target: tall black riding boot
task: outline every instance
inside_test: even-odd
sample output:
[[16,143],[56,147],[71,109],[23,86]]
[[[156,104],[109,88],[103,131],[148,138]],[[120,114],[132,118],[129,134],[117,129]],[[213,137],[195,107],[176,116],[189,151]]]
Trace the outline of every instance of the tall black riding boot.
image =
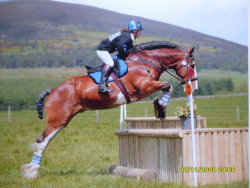
[[100,84],[98,88],[98,92],[103,93],[109,93],[113,91],[111,90],[107,87],[107,82],[109,77],[112,72],[112,67],[106,64],[105,65],[102,70],[101,75]]

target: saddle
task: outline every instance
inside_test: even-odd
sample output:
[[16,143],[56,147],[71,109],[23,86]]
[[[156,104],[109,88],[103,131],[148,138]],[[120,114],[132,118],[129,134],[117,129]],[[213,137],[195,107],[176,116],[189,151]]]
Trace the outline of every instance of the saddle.
[[[128,67],[126,63],[121,59],[117,56],[115,56],[113,57],[114,63],[113,71],[111,74],[108,79],[108,82],[114,82],[119,87],[125,98],[128,104],[129,103],[131,102],[126,88],[122,82],[119,78],[123,77],[128,71]],[[93,68],[94,67],[85,66],[87,69],[88,76],[93,79],[93,81],[97,84],[101,83],[100,82],[101,75],[101,71],[104,65],[103,63],[101,66]]]
[[[114,63],[113,72],[116,77],[119,78],[123,77],[128,71],[128,67],[126,63],[121,59],[117,56],[115,56],[113,57]],[[101,71],[104,65],[103,63],[101,66],[97,67],[93,67],[85,66],[87,69],[88,76],[90,76],[96,84],[99,84],[100,82],[101,75]],[[108,82],[113,82],[114,80],[113,76],[110,75]]]

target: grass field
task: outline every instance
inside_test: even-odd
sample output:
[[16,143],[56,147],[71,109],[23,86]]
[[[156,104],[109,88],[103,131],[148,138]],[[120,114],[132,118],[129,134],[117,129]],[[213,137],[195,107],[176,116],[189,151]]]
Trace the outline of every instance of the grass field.
[[203,71],[199,72],[199,78],[204,78],[210,80],[216,78],[216,79],[223,78],[231,78],[235,87],[235,93],[241,93],[239,92],[246,93],[247,93],[248,83],[248,75],[246,74],[241,73],[237,72],[229,71],[211,70],[201,70]]
[[[139,182],[134,179],[120,177],[107,174],[106,170],[109,166],[119,163],[118,154],[118,137],[114,135],[114,131],[119,128],[119,108],[99,111],[100,118],[98,123],[96,123],[96,111],[85,112],[76,116],[65,129],[58,134],[45,151],[40,170],[40,178],[33,180],[26,180],[21,177],[19,170],[22,164],[29,163],[33,154],[29,146],[41,133],[45,127],[45,120],[39,120],[34,110],[20,110],[12,112],[11,123],[8,122],[8,116],[5,105],[0,104],[0,177],[0,187],[8,187],[12,188],[17,187],[54,187],[81,187],[106,188],[111,187],[118,188],[135,188],[139,187],[160,188],[166,187],[181,188],[186,187],[179,184],[152,182]],[[0,70],[0,97],[3,99],[14,99],[19,100],[23,98],[28,97],[34,109],[34,101],[43,89],[50,87],[54,87],[64,80],[77,75],[82,75],[86,73],[84,69],[75,68],[73,69],[64,68],[58,69],[30,69]],[[220,97],[208,99],[196,99],[195,102],[198,107],[198,115],[208,117],[207,121],[208,127],[246,127],[248,122],[247,111],[247,96],[242,97]],[[153,107],[151,103],[136,103],[127,106],[128,116],[133,117],[146,116],[153,116]],[[207,71],[201,72],[201,76],[205,78],[226,76],[231,75],[236,87],[241,87],[247,80],[247,76],[237,73]],[[176,106],[181,106],[185,104],[185,99],[181,100],[172,100],[168,110],[168,116],[175,116]],[[248,182],[243,182],[226,185],[203,186],[206,187],[232,187],[248,187]],[[237,105],[240,112],[239,120],[237,118],[236,109]]]
[[[213,70],[202,70],[198,72],[198,79],[200,80],[204,79],[205,80],[210,80],[212,81],[216,79],[217,80],[225,78],[231,78],[234,85],[234,89],[233,93],[247,93],[248,91],[248,75],[244,73],[241,73],[233,71],[229,71]],[[166,80],[171,78],[171,76],[167,74],[163,74],[162,77],[162,79]]]
[[[77,67],[75,68],[47,68],[25,69],[1,69],[0,72],[0,111],[3,106],[13,105],[12,106],[17,108],[25,106],[25,107],[34,105],[34,102],[42,91],[47,88],[53,88],[62,82],[72,77],[80,75],[86,75],[86,69]],[[247,93],[247,74],[243,74],[236,72],[228,71],[224,71],[208,70],[206,71],[202,71],[198,74],[199,78],[208,80],[212,78],[214,79],[227,78],[231,78],[234,84],[234,91],[229,91],[232,93]],[[161,78],[161,80],[169,80],[170,76],[166,73],[164,73]],[[174,88],[180,87],[174,84]],[[224,93],[218,93],[221,94],[226,94]],[[175,83],[178,84],[178,82]]]
[[[186,187],[178,184],[151,182],[139,182],[134,179],[119,177],[107,174],[106,169],[113,164],[118,164],[118,141],[113,132],[119,127],[119,108],[114,109],[100,111],[100,123],[95,123],[95,111],[86,112],[77,115],[63,131],[58,134],[48,147],[45,153],[40,170],[40,178],[33,180],[26,180],[21,178],[19,171],[21,165],[25,163],[29,163],[33,154],[29,146],[40,134],[45,126],[45,120],[39,120],[35,111],[14,111],[12,115],[12,123],[7,123],[7,112],[0,112],[0,130],[1,134],[0,141],[0,187],[95,187],[99,188],[116,187],[128,188],[133,187],[170,187],[179,188]],[[247,126],[247,97],[228,97],[226,98],[200,99],[196,100],[200,110],[198,111],[199,115],[208,117],[208,127],[242,127]],[[127,106],[128,116],[144,116],[144,109],[147,108],[147,112],[149,116],[153,116],[153,111],[152,104],[146,103],[135,103]],[[237,122],[228,108],[233,108],[235,104],[239,105],[242,112],[242,117],[241,122]],[[243,182],[225,185],[204,186],[207,187],[248,187],[248,182]],[[176,107],[185,103],[182,99],[181,101],[172,101],[169,110],[169,115],[173,115]],[[224,111],[219,111],[213,108],[214,104],[224,106]]]

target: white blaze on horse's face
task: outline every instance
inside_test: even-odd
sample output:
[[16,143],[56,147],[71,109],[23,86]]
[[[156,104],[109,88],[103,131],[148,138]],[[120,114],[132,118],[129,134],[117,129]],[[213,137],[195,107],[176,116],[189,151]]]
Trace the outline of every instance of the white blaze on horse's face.
[[[181,64],[184,66],[186,66],[188,77],[189,78],[185,81],[191,80],[192,90],[192,92],[194,92],[198,90],[198,84],[197,77],[197,73],[194,61],[193,64],[194,66],[191,67],[186,61],[182,61]],[[185,91],[185,85],[184,87],[184,93]]]

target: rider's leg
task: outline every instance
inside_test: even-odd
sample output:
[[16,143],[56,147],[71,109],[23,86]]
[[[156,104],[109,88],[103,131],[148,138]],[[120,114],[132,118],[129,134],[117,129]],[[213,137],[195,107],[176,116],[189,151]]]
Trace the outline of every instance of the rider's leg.
[[108,79],[110,75],[112,72],[112,67],[106,64],[105,65],[102,70],[101,73],[100,86],[99,84],[98,90],[99,92],[104,93],[109,93],[113,91],[107,87],[107,85]]
[[105,65],[102,70],[101,73],[100,86],[99,84],[98,91],[104,93],[109,93],[113,91],[111,90],[107,87],[107,82],[109,77],[112,72],[112,69],[114,65],[114,62],[111,56],[108,52],[109,51],[101,51],[97,50],[97,54],[100,59],[105,63]]

